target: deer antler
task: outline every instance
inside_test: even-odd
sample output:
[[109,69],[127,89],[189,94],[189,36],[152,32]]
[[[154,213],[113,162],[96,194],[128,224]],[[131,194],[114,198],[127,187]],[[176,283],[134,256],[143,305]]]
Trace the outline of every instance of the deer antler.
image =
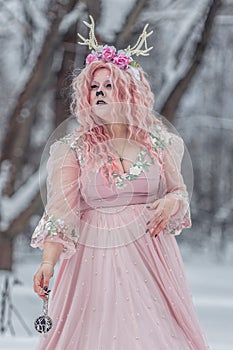
[[95,36],[94,30],[95,26],[93,17],[90,15],[89,15],[91,22],[92,23],[89,23],[85,21],[82,22],[90,29],[89,34],[89,39],[85,39],[83,36],[78,33],[78,36],[84,41],[82,42],[77,42],[81,45],[86,45],[90,48],[88,49],[94,49],[94,51],[98,51],[98,49],[99,45]]
[[[133,55],[140,56],[138,55],[147,56],[150,54],[148,53],[151,49],[152,51],[153,46],[149,48],[147,46],[147,38],[153,33],[153,29],[152,31],[148,33],[146,32],[148,25],[149,24],[146,24],[141,35],[139,37],[135,45],[131,48],[130,45],[124,50],[128,53],[133,56]],[[141,49],[143,45],[144,43],[145,45],[145,49]]]
[[[147,45],[147,39],[153,32],[153,30],[148,33],[147,32],[148,24],[146,24],[143,30],[136,43],[133,47],[128,46],[124,51],[130,56],[136,55],[137,56],[141,55],[144,56],[148,56],[150,51],[152,50],[153,46],[152,46],[148,48]],[[91,23],[84,21],[83,22],[89,29],[89,38],[85,39],[82,35],[78,33],[78,36],[84,41],[82,42],[77,42],[81,45],[86,45],[90,48],[88,49],[92,49],[98,53],[99,45],[95,36],[95,31],[94,33],[95,25],[94,21],[93,16],[89,15]],[[145,45],[145,49],[142,49],[143,45]]]

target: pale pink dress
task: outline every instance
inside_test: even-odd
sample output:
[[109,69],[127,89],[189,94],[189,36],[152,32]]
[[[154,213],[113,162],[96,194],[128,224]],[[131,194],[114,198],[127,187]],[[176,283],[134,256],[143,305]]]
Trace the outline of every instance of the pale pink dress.
[[[82,184],[82,169],[86,166],[85,157],[78,148],[74,133],[53,144],[50,151],[50,158],[48,162],[48,200],[44,214],[33,234],[31,245],[42,249],[45,239],[65,244],[61,262],[49,306],[49,314],[53,321],[53,327],[46,337],[41,336],[38,350],[192,350],[200,350],[209,349],[202,333],[192,300],[179,250],[174,236],[180,233],[183,228],[191,227],[190,212],[186,189],[180,171],[184,148],[182,139],[174,135],[165,148],[157,148],[159,157],[161,157],[163,166],[159,166],[158,161],[142,150],[126,177],[117,176],[113,191],[107,188],[103,178],[98,169],[91,169],[85,180],[87,185],[84,192]],[[145,206],[166,195],[176,196],[179,203],[179,208],[176,214],[171,218],[166,227],[156,238],[151,238],[149,232],[146,233],[146,223],[153,214]],[[151,135],[152,146],[156,147],[156,139]]]

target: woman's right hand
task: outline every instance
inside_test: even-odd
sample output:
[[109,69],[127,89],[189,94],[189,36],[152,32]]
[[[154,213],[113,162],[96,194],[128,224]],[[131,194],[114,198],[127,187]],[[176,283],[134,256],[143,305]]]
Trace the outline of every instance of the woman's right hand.
[[35,273],[34,278],[34,291],[41,299],[46,300],[49,298],[45,295],[47,295],[49,288],[49,282],[50,280],[53,276],[54,272],[54,268],[52,265],[48,264],[41,264],[41,265],[37,272]]

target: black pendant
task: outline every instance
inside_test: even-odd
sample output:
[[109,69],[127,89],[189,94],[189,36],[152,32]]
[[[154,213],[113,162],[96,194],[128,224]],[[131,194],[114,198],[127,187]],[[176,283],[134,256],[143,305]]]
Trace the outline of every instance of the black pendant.
[[35,329],[40,333],[47,333],[52,327],[52,319],[48,316],[42,315],[37,318],[34,323]]
[[34,323],[35,329],[40,333],[47,333],[52,327],[52,320],[48,315],[48,298],[47,300],[43,300],[43,314],[36,319]]

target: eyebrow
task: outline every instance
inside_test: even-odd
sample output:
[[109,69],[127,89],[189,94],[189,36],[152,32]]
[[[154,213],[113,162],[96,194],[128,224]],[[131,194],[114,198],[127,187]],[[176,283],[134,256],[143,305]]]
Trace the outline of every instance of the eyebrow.
[[[90,82],[93,83],[91,84],[96,83],[98,84],[99,82],[94,80]],[[110,80],[108,79],[103,83],[110,82]]]

